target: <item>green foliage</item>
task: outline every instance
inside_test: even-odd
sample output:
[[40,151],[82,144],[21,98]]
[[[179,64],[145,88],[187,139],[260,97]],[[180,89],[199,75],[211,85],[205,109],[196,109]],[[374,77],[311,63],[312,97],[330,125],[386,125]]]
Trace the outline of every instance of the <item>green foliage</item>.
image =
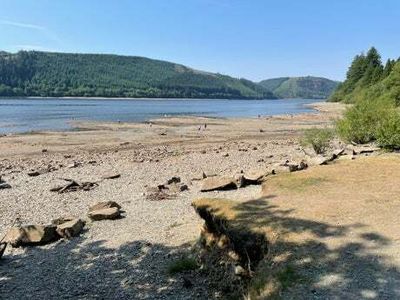
[[273,92],[277,97],[282,98],[299,98],[320,99],[324,99],[328,98],[338,85],[338,82],[323,78],[315,77],[307,76],[309,77],[295,77],[291,78],[287,77],[271,79],[262,81],[260,83],[263,87]]
[[364,143],[375,141],[382,147],[390,149],[400,148],[400,114],[399,109],[394,106],[392,102],[382,101],[373,101],[369,100],[359,102],[345,112],[344,118],[337,122],[337,130],[340,137],[349,142]]
[[184,66],[172,63],[140,57],[93,54],[73,54],[30,51],[22,51],[15,54],[0,52],[0,96],[77,96],[108,97],[147,97],[206,98],[269,99],[274,98],[273,94],[264,88],[248,80],[238,79],[223,75],[197,71]]
[[304,146],[311,146],[317,154],[321,154],[325,152],[328,147],[330,142],[334,137],[335,133],[332,129],[324,128],[325,129],[319,128],[310,128],[312,129],[307,129],[304,133],[304,135],[300,143]]
[[380,122],[376,130],[376,139],[378,144],[382,147],[388,149],[400,149],[400,111],[393,109],[388,112]]
[[179,259],[169,264],[168,269],[168,273],[171,274],[175,274],[180,273],[186,271],[194,270],[198,268],[199,266],[197,262],[194,258],[193,258],[186,257]]
[[396,101],[398,106],[400,103],[400,63],[389,59],[384,66],[381,61],[381,57],[375,48],[371,48],[367,53],[367,55],[362,54],[355,57],[347,73],[346,80],[341,84],[337,88],[330,98],[330,101],[340,101],[348,103],[355,103],[359,101],[370,100],[376,101],[385,100]]

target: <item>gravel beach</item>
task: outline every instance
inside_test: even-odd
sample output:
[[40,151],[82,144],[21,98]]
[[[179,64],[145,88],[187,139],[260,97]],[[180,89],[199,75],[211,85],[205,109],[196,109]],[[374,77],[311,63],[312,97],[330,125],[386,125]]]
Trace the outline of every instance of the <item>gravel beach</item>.
[[[52,244],[35,247],[19,248],[8,247],[0,263],[0,299],[12,299],[206,299],[212,297],[207,287],[207,278],[201,274],[172,276],[167,271],[168,264],[188,251],[198,237],[202,223],[190,205],[193,200],[202,196],[251,199],[260,195],[260,186],[250,186],[239,190],[200,193],[200,180],[203,174],[232,176],[245,172],[263,169],[288,161],[299,161],[306,155],[299,145],[298,139],[303,129],[315,126],[329,126],[340,113],[342,106],[338,104],[319,103],[315,107],[321,111],[309,114],[239,119],[224,119],[193,117],[178,117],[155,120],[144,124],[86,123],[74,124],[79,130],[68,132],[48,132],[14,135],[0,137],[0,175],[13,188],[0,190],[0,236],[4,235],[13,224],[47,224],[58,217],[71,216],[86,218],[89,206],[101,201],[116,201],[123,207],[123,219],[96,222],[88,221],[83,234],[70,240],[60,240]],[[178,176],[189,189],[164,200],[149,199],[150,190],[174,176]],[[99,185],[88,191],[80,190],[61,194],[49,191],[52,187],[63,183],[63,177],[81,182],[95,182]],[[101,179],[110,172],[121,174],[117,179]],[[33,170],[48,170],[33,178],[27,174]],[[188,280],[193,286],[184,286]]]

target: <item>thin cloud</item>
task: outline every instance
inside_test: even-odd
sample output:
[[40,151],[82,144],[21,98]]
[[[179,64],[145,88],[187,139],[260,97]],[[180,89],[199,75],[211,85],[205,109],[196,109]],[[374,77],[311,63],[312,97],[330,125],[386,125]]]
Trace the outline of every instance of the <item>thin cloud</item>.
[[10,26],[20,28],[22,28],[34,30],[41,32],[42,34],[46,36],[50,39],[54,41],[59,45],[63,44],[62,40],[53,32],[47,28],[43,26],[34,24],[18,22],[6,20],[0,20],[0,25]]
[[4,20],[0,20],[0,24],[5,25],[22,28],[26,28],[38,30],[44,31],[48,30],[45,27],[38,25],[26,23],[16,22]]

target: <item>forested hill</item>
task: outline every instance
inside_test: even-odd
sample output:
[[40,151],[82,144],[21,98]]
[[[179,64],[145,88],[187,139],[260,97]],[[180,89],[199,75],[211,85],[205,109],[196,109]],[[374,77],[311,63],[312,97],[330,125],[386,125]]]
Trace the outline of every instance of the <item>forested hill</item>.
[[223,75],[199,71],[177,64],[140,57],[97,54],[76,54],[23,51],[13,54],[0,51],[0,96],[48,96],[52,97],[71,96],[104,97],[141,97],[194,98],[224,98],[247,99],[270,99],[275,98],[272,92],[255,83],[245,79],[238,79]]
[[308,76],[306,77],[286,77],[270,79],[262,81],[259,84],[268,90],[272,92],[279,98],[298,98],[321,99],[325,99],[329,97],[339,84],[337,81],[333,81],[325,78]]
[[356,56],[348,70],[346,79],[337,89],[330,99],[332,101],[341,101],[349,103],[354,103],[359,101],[372,100],[376,101],[383,100],[391,102],[397,105],[400,105],[400,59],[395,60],[391,59],[388,59],[385,64],[382,63],[380,53],[373,47],[365,54],[361,54]]

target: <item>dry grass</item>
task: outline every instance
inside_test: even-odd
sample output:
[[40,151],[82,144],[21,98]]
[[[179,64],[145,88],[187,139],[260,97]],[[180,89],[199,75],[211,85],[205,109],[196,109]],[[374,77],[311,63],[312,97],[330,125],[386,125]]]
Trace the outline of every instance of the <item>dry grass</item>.
[[264,298],[281,296],[288,299],[308,299],[318,295],[322,298],[345,298],[362,299],[366,291],[381,297],[400,297],[397,287],[400,283],[400,233],[398,229],[398,213],[400,209],[400,159],[398,155],[385,155],[378,157],[359,158],[354,161],[341,161],[332,165],[315,167],[304,171],[271,177],[263,186],[261,198],[244,202],[239,200],[203,199],[195,201],[195,206],[206,208],[216,220],[223,220],[224,228],[233,228],[242,234],[265,233],[269,246],[266,255],[257,267],[257,271],[250,284],[249,291],[252,298]]

